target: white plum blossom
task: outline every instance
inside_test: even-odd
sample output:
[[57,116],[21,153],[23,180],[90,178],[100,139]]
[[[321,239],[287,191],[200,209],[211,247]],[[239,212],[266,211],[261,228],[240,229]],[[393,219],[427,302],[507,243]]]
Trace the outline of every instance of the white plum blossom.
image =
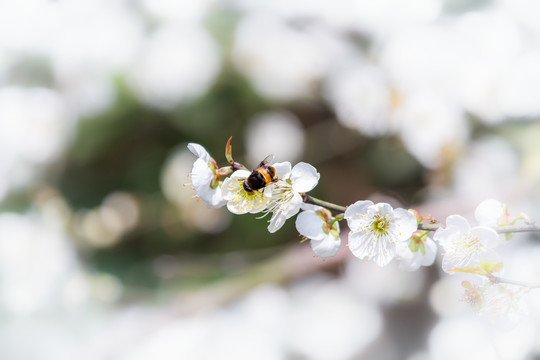
[[395,256],[397,243],[407,241],[417,228],[417,218],[410,212],[402,208],[393,209],[388,203],[382,203],[374,204],[370,201],[358,201],[346,208],[345,215],[350,230],[348,244],[349,248],[355,256],[361,259],[366,258],[369,260],[373,259],[378,266],[386,266]]
[[437,247],[434,241],[426,235],[418,239],[413,236],[409,242],[400,242],[396,244],[396,256],[400,262],[400,269],[404,271],[416,271],[422,266],[429,266],[433,264],[437,253]]
[[507,210],[506,205],[497,200],[493,199],[487,199],[480,203],[477,207],[475,211],[475,217],[479,224],[485,226],[489,226],[493,227],[503,225],[508,225],[506,215],[507,215],[506,210]]
[[195,143],[188,143],[188,149],[198,158],[194,163],[190,174],[193,186],[195,189],[197,196],[202,199],[206,206],[210,208],[218,208],[224,206],[226,202],[223,197],[221,188],[219,185],[217,171],[217,165],[215,161],[206,150],[203,146]]
[[474,312],[492,322],[496,324],[506,327],[514,325],[524,316],[528,315],[528,310],[523,300],[523,296],[528,290],[524,288],[517,289],[505,284],[494,284],[485,280],[481,285],[467,281],[463,281],[462,286],[466,289],[462,300],[469,304]]
[[246,170],[237,170],[228,178],[224,182],[222,186],[224,199],[227,201],[227,207],[229,211],[235,214],[257,213],[265,209],[270,202],[272,195],[272,185],[263,188],[249,193],[243,188],[243,183],[251,173]]
[[296,220],[296,228],[301,235],[311,240],[311,247],[316,255],[323,258],[334,256],[339,249],[341,244],[339,223],[331,215],[330,211],[320,207],[317,207],[313,210],[306,210],[300,213]]
[[483,226],[479,226],[472,228],[467,220],[463,217],[459,215],[451,215],[446,218],[446,228],[440,228],[435,232],[434,239],[443,248],[443,259],[442,268],[447,272],[452,269],[463,267],[469,265],[480,265],[480,259],[491,259],[497,256],[493,250],[499,243],[500,241],[498,234],[491,228]]
[[[312,165],[304,162],[300,162],[294,166],[291,171],[290,163],[285,163],[283,170],[286,171],[282,178],[275,183],[273,197],[267,211],[273,213],[268,228],[269,232],[274,233],[282,227],[286,220],[298,213],[303,202],[301,194],[312,190],[318,183],[320,175]],[[279,173],[278,168],[275,172]]]
[[[258,213],[264,210],[270,203],[272,199],[275,183],[271,183],[260,189],[248,193],[244,188],[243,184],[246,179],[250,176],[251,172],[244,170],[237,170],[228,178],[224,181],[222,186],[223,196],[227,203],[228,210],[235,214]],[[291,167],[290,162],[283,162],[272,164],[276,171],[276,178],[281,178],[290,171]]]

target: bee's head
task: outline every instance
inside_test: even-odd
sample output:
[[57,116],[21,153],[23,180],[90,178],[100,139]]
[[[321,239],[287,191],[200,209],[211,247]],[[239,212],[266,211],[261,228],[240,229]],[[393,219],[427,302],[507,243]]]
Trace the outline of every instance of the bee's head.
[[254,191],[249,185],[246,180],[244,180],[243,185],[243,189],[248,193],[252,193]]

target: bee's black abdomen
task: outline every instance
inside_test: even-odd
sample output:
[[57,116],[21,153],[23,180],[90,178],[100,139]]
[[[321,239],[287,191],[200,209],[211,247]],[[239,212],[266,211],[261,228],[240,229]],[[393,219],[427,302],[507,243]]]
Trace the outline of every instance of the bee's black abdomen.
[[266,186],[266,182],[263,174],[262,174],[257,171],[253,171],[249,177],[248,177],[244,183],[244,190],[246,186],[246,185],[252,189],[252,191],[260,189]]
[[247,178],[243,183],[243,188],[246,192],[251,193],[253,192],[253,189],[248,185],[247,180]]

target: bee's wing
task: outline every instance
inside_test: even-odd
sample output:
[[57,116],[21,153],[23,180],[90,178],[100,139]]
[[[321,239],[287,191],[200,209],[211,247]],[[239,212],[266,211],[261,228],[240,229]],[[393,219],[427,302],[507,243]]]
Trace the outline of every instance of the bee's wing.
[[259,165],[259,167],[273,162],[274,158],[274,156],[275,155],[271,154],[269,155],[264,159],[263,159]]

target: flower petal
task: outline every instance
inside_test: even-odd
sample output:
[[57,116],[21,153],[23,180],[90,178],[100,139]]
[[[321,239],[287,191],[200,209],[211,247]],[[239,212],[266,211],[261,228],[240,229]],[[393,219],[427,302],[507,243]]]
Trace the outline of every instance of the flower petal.
[[274,233],[278,230],[285,224],[287,217],[286,218],[286,213],[281,212],[277,212],[273,214],[271,219],[267,228],[270,233]]
[[348,239],[348,244],[349,248],[353,254],[360,259],[367,258],[374,261],[377,265],[382,267],[387,265],[392,260],[395,255],[395,247],[388,237],[377,237],[368,232],[350,232]]
[[437,251],[437,247],[435,243],[432,239],[428,238],[424,241],[425,255],[422,256],[420,263],[423,266],[429,266],[433,264],[436,257]]
[[367,209],[367,212],[368,216],[372,217],[376,215],[383,215],[381,216],[387,215],[391,217],[393,217],[393,210],[391,206],[387,203],[378,203],[371,206]]
[[475,217],[480,225],[489,226],[496,226],[500,217],[504,215],[503,205],[500,201],[493,199],[489,199],[480,203],[477,207],[475,211]]
[[198,195],[200,199],[204,202],[206,207],[211,208],[217,208],[221,207],[225,205],[227,201],[223,197],[222,192],[220,187],[213,189],[208,186],[207,190],[199,194]]
[[212,171],[208,165],[207,161],[199,157],[194,163],[191,172],[191,176],[192,184],[197,191],[202,187],[209,187],[214,175]]
[[457,228],[462,232],[469,232],[471,228],[469,223],[463,216],[459,215],[451,215],[447,217],[446,222],[446,227],[450,227],[453,226]]
[[279,179],[285,179],[289,177],[291,172],[291,163],[288,161],[284,161],[286,162],[275,163],[271,165],[276,169],[276,177]]
[[335,255],[339,249],[341,244],[341,240],[340,237],[335,237],[329,233],[321,240],[311,240],[311,246],[314,252],[317,256],[325,258],[330,257]]
[[501,243],[501,239],[495,230],[491,228],[483,226],[479,226],[472,228],[471,233],[477,236],[482,243],[488,248],[493,248],[497,246]]
[[202,145],[195,143],[189,143],[187,147],[193,154],[199,158],[203,159],[207,163],[211,158],[210,154],[207,151]]
[[246,208],[242,203],[229,201],[227,203],[227,207],[230,212],[236,214],[244,214],[248,212],[248,210],[246,210]]
[[323,230],[323,220],[316,215],[314,211],[308,210],[300,213],[297,217],[295,222],[297,231],[303,236],[313,240],[323,240],[326,235]]
[[395,224],[395,232],[397,240],[402,241],[408,240],[412,236],[413,232],[417,230],[417,221],[415,216],[410,212],[404,209],[398,208],[394,210],[393,216],[395,221],[393,224]]
[[462,233],[462,232],[459,228],[455,227],[451,227],[441,228],[437,229],[433,236],[434,240],[440,243],[443,247],[447,245],[447,243],[451,242],[454,237]]
[[293,186],[293,189],[297,192],[307,192],[313,189],[317,185],[321,175],[317,172],[316,168],[309,164],[304,162],[299,162],[301,163],[296,164],[292,169],[290,178]]
[[244,170],[236,170],[231,176],[231,178],[247,178],[251,173],[250,171]]
[[353,231],[358,231],[362,229],[362,225],[363,221],[362,217],[366,214],[368,208],[374,204],[368,200],[364,201],[358,201],[353,204],[348,206],[344,214],[344,218],[347,220],[349,228]]

